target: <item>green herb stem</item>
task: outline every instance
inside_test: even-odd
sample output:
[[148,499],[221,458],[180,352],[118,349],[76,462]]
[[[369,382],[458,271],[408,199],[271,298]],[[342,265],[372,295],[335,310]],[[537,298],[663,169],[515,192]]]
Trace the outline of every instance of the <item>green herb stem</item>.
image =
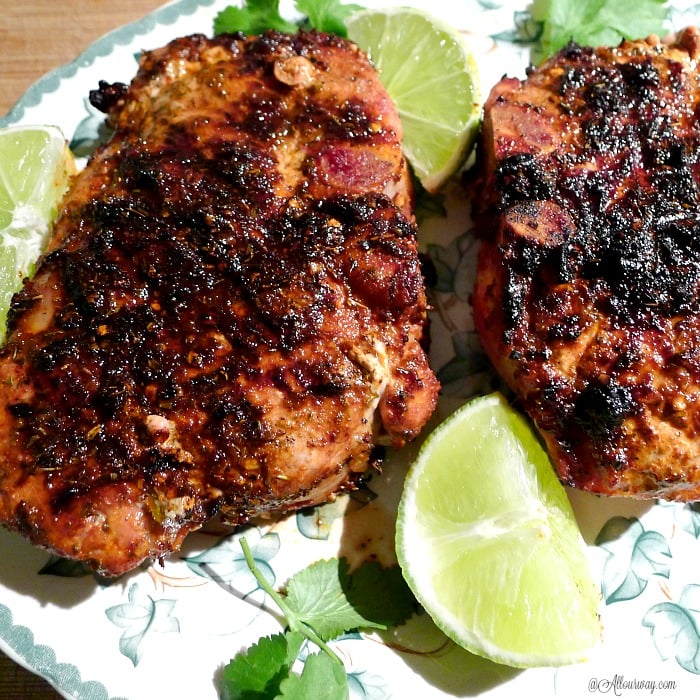
[[256,564],[249,546],[245,537],[241,537],[240,543],[247,564],[251,572],[262,589],[270,596],[280,609],[284,615],[289,625],[290,629],[299,633],[316,645],[342,666],[342,661],[338,656],[319,636],[310,626],[302,621],[298,617],[286,604],[283,596],[272,587],[259,570]]

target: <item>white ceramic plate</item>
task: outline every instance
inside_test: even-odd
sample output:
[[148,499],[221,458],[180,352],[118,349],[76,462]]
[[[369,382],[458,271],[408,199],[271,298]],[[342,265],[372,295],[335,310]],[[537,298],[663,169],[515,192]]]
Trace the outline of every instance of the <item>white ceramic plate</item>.
[[[204,700],[217,698],[217,673],[241,648],[281,629],[243,563],[238,534],[216,529],[189,537],[181,556],[139,570],[107,585],[64,564],[0,528],[0,647],[15,660],[47,679],[67,698],[145,700],[154,697]],[[590,663],[563,668],[516,671],[475,657],[449,643],[423,615],[414,616],[408,624],[383,636],[353,635],[336,643],[351,675],[352,698],[538,697],[587,698],[601,694],[631,697],[700,697],[700,509],[691,506],[629,502],[570,492],[589,551],[591,565],[602,589],[603,648]],[[72,63],[49,74],[32,87],[1,123],[56,123],[71,137],[75,150],[88,152],[102,118],[88,107],[87,94],[100,80],[128,82],[135,72],[137,53],[191,32],[211,33],[213,19],[227,0],[177,0],[136,23],[121,28],[103,38]],[[393,565],[394,514],[405,470],[416,445],[389,457],[382,476],[369,483],[375,500],[343,497],[336,504],[244,532],[259,564],[278,585],[306,564],[325,557],[346,556],[353,563],[372,552],[383,564]],[[490,378],[472,327],[468,298],[472,280],[475,244],[468,217],[468,203],[456,185],[448,193],[448,217],[425,220],[420,231],[421,245],[436,262],[437,280],[433,290],[432,361],[445,387],[436,422],[473,394],[488,389]],[[516,25],[532,32],[523,0],[378,0],[364,5],[410,4],[423,7],[473,36],[486,90],[505,73],[522,76],[529,59],[529,45],[517,40]],[[700,9],[676,3],[672,19],[675,28],[700,20]],[[281,2],[282,12],[292,17],[290,3]]]

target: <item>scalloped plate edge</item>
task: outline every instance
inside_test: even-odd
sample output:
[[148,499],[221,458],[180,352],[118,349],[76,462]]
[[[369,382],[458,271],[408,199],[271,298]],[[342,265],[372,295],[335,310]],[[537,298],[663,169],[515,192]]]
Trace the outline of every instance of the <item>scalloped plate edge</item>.
[[136,36],[147,34],[157,25],[168,25],[187,15],[194,14],[197,10],[214,5],[217,0],[175,0],[142,18],[121,26],[99,38],[73,60],[47,73],[32,84],[4,117],[0,118],[0,129],[20,120],[27,109],[38,105],[45,96],[58,90],[65,79],[72,77],[81,69],[91,65],[97,58],[109,55],[117,46],[129,44]]

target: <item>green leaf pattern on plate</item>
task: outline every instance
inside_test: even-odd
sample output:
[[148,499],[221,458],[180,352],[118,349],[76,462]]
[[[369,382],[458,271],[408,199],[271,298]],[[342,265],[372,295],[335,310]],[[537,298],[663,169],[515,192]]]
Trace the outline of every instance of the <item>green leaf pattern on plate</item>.
[[[664,533],[645,526],[643,518],[615,516],[608,519],[598,533],[595,543],[605,556],[601,577],[601,589],[605,603],[609,606],[640,599],[653,601],[648,607],[640,609],[642,627],[649,631],[653,644],[662,660],[674,659],[681,668],[692,674],[700,675],[700,584],[681,579],[678,583],[672,580],[672,565],[675,547],[681,547],[681,541],[692,542],[700,537],[700,513],[698,503],[684,504],[660,502],[656,504],[658,513],[665,512],[668,516]],[[654,580],[659,585],[649,586]]]
[[669,578],[671,551],[664,536],[657,532],[645,530],[638,518],[627,518],[617,516],[610,519],[599,533],[595,543],[609,554],[603,570],[602,591],[605,602],[609,604],[634,598],[640,595],[645,589],[651,577],[657,575]]
[[171,599],[155,599],[149,595],[142,592],[137,582],[130,586],[128,593],[128,602],[108,608],[105,612],[109,620],[115,625],[124,630],[119,641],[119,649],[122,654],[131,660],[135,667],[139,662],[143,653],[142,644],[146,635],[176,633],[180,631],[179,621],[173,614],[176,601]]
[[296,525],[302,535],[309,539],[324,540],[328,540],[331,534],[334,524],[336,520],[343,517],[344,509],[340,500],[337,500],[332,502],[309,508],[304,509],[296,514]]
[[700,538],[700,502],[688,504],[682,508],[678,508],[674,511],[675,521],[680,528],[697,539]]
[[[216,544],[197,555],[183,558],[191,571],[198,575],[228,586],[233,592],[237,592],[244,599],[261,588],[248,567],[240,543],[241,533],[221,538]],[[244,533],[257,567],[264,577],[273,586],[275,582],[275,574],[269,562],[280,550],[280,536],[273,532],[263,533],[259,528],[253,528]]]
[[700,584],[690,584],[684,587],[677,603],[665,602],[652,606],[642,620],[642,624],[651,629],[655,646],[663,659],[674,658],[682,668],[691,673],[700,674]]

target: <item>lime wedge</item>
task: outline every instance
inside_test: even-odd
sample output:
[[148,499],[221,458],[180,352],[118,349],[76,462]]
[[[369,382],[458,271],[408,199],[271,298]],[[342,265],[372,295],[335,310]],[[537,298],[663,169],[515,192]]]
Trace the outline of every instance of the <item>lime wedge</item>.
[[386,89],[398,108],[404,131],[404,150],[416,176],[426,190],[434,193],[463,164],[474,144],[481,116],[481,95],[477,64],[464,38],[456,31],[423,11],[409,8],[391,8],[383,10],[363,10],[353,14],[346,20],[348,36],[366,52],[376,68]]
[[601,641],[601,627],[598,615],[600,593],[593,580],[583,540],[565,491],[530,425],[499,393],[471,400],[449,417],[429,436],[408,473],[398,511],[396,544],[398,559],[408,583],[421,604],[444,633],[466,649],[500,663],[518,667],[554,666],[585,660]]
[[45,246],[58,205],[75,170],[75,163],[61,130],[52,126],[14,126],[0,129],[0,340],[4,337],[7,313],[12,296],[21,286],[23,278],[32,274],[34,264]]

